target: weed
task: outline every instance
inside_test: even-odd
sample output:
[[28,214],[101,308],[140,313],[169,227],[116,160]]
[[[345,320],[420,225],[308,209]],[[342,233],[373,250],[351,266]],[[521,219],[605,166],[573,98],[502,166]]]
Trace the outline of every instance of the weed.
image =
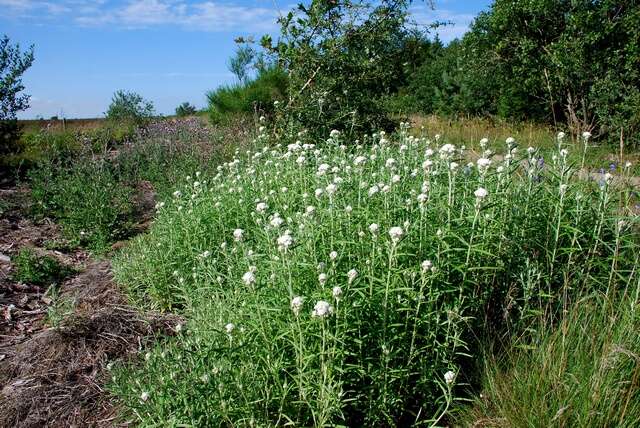
[[36,285],[43,285],[58,284],[68,276],[74,272],[73,269],[63,265],[54,258],[50,256],[38,256],[33,249],[23,248],[18,253],[14,260],[15,268],[13,275],[15,281]]

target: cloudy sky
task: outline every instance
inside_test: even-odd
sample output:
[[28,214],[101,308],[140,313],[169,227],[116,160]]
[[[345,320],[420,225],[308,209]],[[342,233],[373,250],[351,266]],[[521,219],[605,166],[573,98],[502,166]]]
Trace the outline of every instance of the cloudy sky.
[[[35,63],[25,74],[23,81],[31,97],[31,108],[20,114],[21,118],[49,117],[55,115],[66,117],[101,117],[108,106],[112,93],[118,89],[133,90],[153,101],[159,113],[169,114],[184,100],[201,107],[205,106],[205,92],[221,84],[233,82],[234,78],[227,69],[227,62],[235,48],[234,37],[277,33],[276,18],[279,12],[288,11],[295,2],[288,0],[5,0],[0,0],[0,35],[5,34],[23,47],[35,45]],[[436,0],[436,9],[432,10],[423,2],[415,2],[411,10],[419,22],[447,21],[453,24],[439,30],[441,39],[448,41],[463,34],[475,15],[487,7],[491,0]]]

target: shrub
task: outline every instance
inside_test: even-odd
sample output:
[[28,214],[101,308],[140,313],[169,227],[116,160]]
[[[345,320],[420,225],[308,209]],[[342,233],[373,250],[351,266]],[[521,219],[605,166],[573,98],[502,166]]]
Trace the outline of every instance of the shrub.
[[410,137],[403,127],[396,145],[381,133],[365,145],[347,148],[336,131],[322,148],[305,141],[284,147],[272,144],[220,166],[217,173],[184,181],[159,213],[150,233],[136,239],[115,261],[116,277],[141,305],[180,311],[189,321],[184,334],[148,350],[146,361],[119,370],[111,387],[141,424],[251,425],[350,426],[404,426],[423,423],[440,424],[472,375],[466,371],[484,339],[524,333],[537,313],[555,314],[573,288],[616,288],[636,267],[637,239],[617,208],[619,194],[608,178],[600,183],[573,181],[571,163],[562,151],[546,164],[535,150],[519,154],[509,140],[507,156],[464,167],[468,153],[439,138],[437,146],[427,139]]
[[44,163],[29,173],[34,214],[38,216],[50,215],[58,220],[67,238],[77,245],[82,245],[97,251],[104,251],[109,244],[130,235],[133,222],[134,209],[132,199],[134,192],[130,185],[120,182],[116,171],[104,160],[95,160],[84,158],[67,165],[58,162]]
[[[227,155],[227,145],[212,143],[227,138],[221,129],[213,130],[203,126],[198,119],[185,119],[179,121],[171,120],[153,121],[132,135],[129,127],[124,125],[102,128],[86,136],[82,135],[41,133],[31,136],[33,140],[28,140],[28,147],[35,147],[34,164],[38,166],[28,173],[31,190],[33,214],[37,217],[49,216],[54,218],[61,224],[63,231],[72,244],[84,246],[99,252],[106,250],[111,243],[128,237],[136,231],[136,222],[149,217],[153,208],[142,204],[140,198],[147,199],[151,196],[157,197],[159,203],[171,193],[173,184],[194,170],[206,170]],[[122,132],[129,144],[119,147],[117,153],[108,150],[118,132]],[[152,187],[144,196],[139,185],[143,182]],[[235,139],[240,139],[242,133],[235,129],[230,131]]]
[[112,100],[105,115],[108,119],[116,121],[130,121],[136,123],[140,123],[154,116],[154,107],[152,102],[146,100],[140,95],[134,92],[130,92],[119,90],[114,93]]
[[34,285],[50,285],[59,283],[70,274],[74,271],[63,265],[54,258],[49,256],[39,256],[33,250],[26,248],[22,248],[14,260],[15,270],[12,277],[16,281]]
[[175,112],[177,117],[184,117],[192,115],[194,115],[197,111],[196,107],[187,102],[183,103],[177,107]]
[[287,90],[288,78],[284,71],[276,66],[259,72],[256,78],[243,83],[230,86],[223,86],[207,94],[209,105],[210,118],[215,123],[223,122],[231,116],[238,114],[249,114],[257,112],[272,115],[275,101],[283,100]]

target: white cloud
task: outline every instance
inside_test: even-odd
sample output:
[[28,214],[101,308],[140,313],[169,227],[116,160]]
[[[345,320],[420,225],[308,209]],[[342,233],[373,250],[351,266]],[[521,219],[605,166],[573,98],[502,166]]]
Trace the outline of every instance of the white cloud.
[[213,32],[231,30],[258,31],[264,31],[274,28],[277,14],[273,9],[226,4],[209,1],[189,4],[182,0],[131,0],[121,7],[106,7],[91,13],[83,14],[75,18],[76,23],[85,26],[94,26],[113,25],[125,28],[147,28],[155,26],[178,26],[188,30],[207,31]]
[[71,19],[75,24],[85,27],[96,27],[109,26],[127,29],[137,29],[161,26],[177,26],[187,30],[214,32],[231,30],[248,32],[259,31],[269,31],[276,28],[277,10],[264,7],[254,7],[211,0],[188,1],[184,0],[128,0],[121,2],[102,0],[61,0],[57,1],[39,0],[0,0],[0,18],[8,17],[41,21],[50,21],[56,19]]
[[12,16],[23,17],[35,12],[43,12],[54,15],[58,15],[70,11],[70,10],[65,1],[59,2],[54,2],[35,0],[0,0],[0,16]]

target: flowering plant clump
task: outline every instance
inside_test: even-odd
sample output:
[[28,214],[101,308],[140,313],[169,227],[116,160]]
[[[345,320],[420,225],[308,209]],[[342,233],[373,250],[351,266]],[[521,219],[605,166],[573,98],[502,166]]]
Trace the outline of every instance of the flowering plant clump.
[[185,331],[150,350],[150,359],[115,374],[112,389],[144,424],[259,426],[392,426],[416,424],[439,425],[470,379],[465,368],[473,366],[483,340],[515,332],[525,334],[534,313],[556,314],[570,299],[572,290],[598,286],[597,291],[624,289],[637,269],[636,216],[618,207],[628,206],[629,191],[617,188],[615,177],[604,177],[602,182],[577,180],[560,147],[551,154],[533,150],[516,151],[516,140],[508,140],[503,154],[485,151],[475,163],[465,150],[442,135],[432,138],[410,136],[406,123],[397,137],[380,132],[348,147],[337,132],[324,145],[305,140],[303,133],[296,143],[264,145],[220,165],[215,173],[182,183],[159,211],[150,232],[135,239],[114,262],[118,281],[127,285],[133,298],[144,304],[180,312],[187,321]]

